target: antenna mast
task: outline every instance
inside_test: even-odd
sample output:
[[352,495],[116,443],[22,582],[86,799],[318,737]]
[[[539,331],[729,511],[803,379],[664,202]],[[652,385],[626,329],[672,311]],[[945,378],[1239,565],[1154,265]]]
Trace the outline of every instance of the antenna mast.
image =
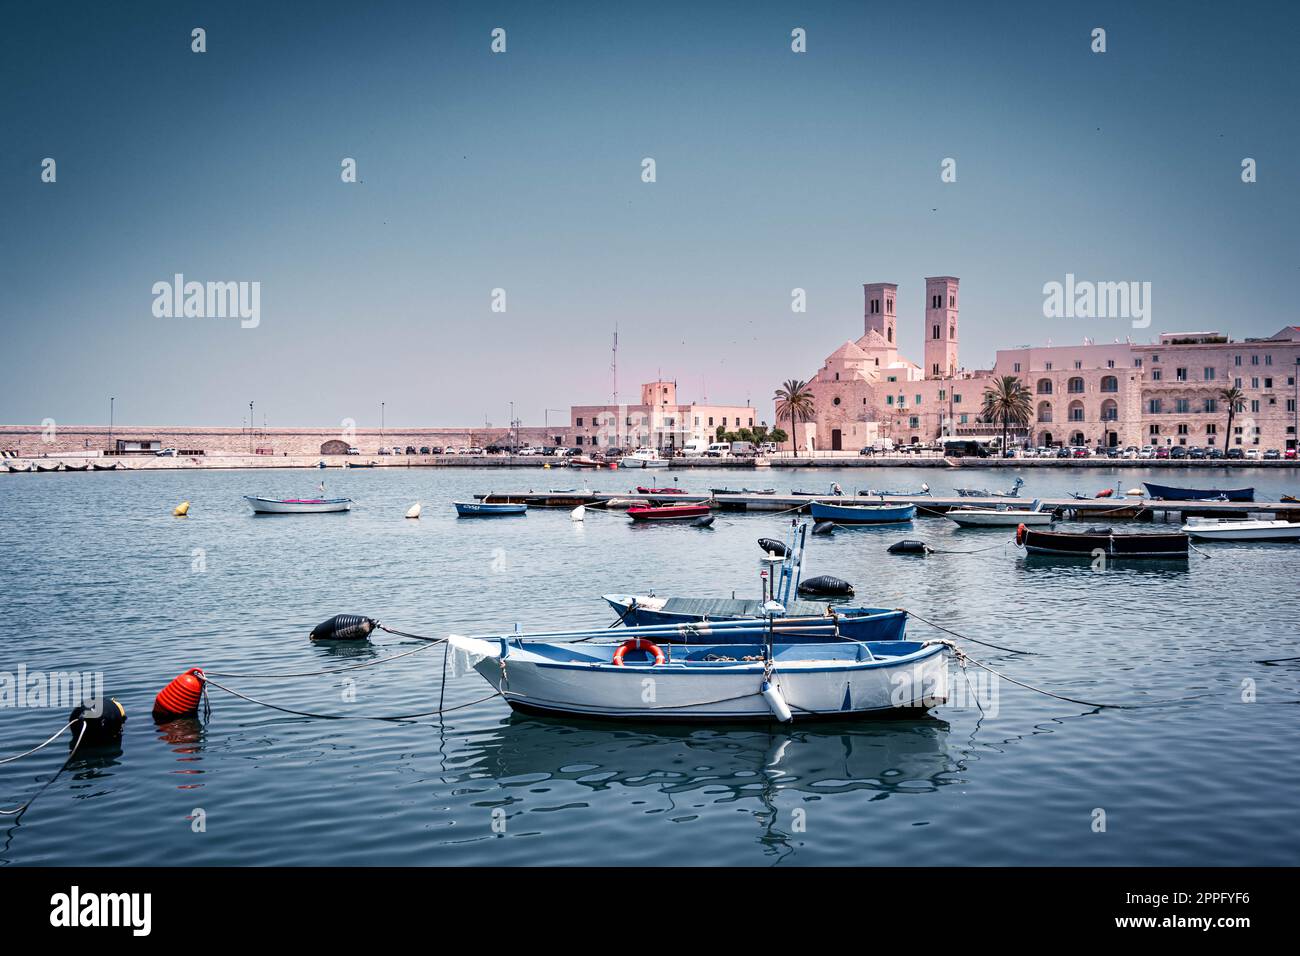
[[618,403],[617,357],[618,345],[618,329],[616,325],[613,335],[612,355],[610,368],[612,377],[613,403],[616,407]]

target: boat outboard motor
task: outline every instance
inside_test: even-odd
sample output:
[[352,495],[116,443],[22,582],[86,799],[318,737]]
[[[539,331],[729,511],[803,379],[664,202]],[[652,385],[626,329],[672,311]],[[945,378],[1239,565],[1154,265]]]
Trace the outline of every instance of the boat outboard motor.
[[914,554],[925,555],[929,553],[930,549],[928,545],[922,541],[911,539],[905,539],[892,545],[887,549],[889,554]]
[[340,614],[316,626],[310,633],[310,641],[361,641],[368,640],[370,634],[378,624],[377,620],[363,616]]
[[713,524],[716,517],[712,515],[707,515],[695,519],[692,523],[692,527],[703,528],[710,528]]
[[817,522],[813,527],[812,533],[816,535],[832,535],[836,526],[834,522],[830,521]]
[[769,538],[759,538],[757,543],[764,552],[776,555],[778,557],[785,557],[788,553],[788,548],[782,541]]
[[825,596],[848,597],[854,595],[854,589],[850,583],[836,577],[828,575],[824,575],[801,581],[797,592]]

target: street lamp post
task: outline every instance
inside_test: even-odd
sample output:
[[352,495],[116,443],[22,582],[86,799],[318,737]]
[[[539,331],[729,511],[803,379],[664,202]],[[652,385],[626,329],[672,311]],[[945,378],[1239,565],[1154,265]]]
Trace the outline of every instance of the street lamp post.
[[250,408],[248,421],[249,425],[249,453],[253,455],[254,431],[254,402],[250,400],[249,407]]
[[114,413],[115,397],[110,397],[110,425],[109,442],[110,450],[113,446],[114,424]]

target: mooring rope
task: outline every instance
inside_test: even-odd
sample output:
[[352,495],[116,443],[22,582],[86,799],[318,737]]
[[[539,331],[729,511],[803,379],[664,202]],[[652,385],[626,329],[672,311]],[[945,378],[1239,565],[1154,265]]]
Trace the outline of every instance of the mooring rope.
[[999,678],[1020,687],[1051,698],[1090,707],[1117,709],[1139,709],[1139,705],[1123,704],[1110,704],[1086,701],[1059,695],[1014,679],[1005,675],[986,664],[971,657],[950,642],[941,642],[948,645],[957,657],[959,661],[964,660],[990,672]]
[[419,653],[444,642],[445,638],[439,638],[411,650],[377,659],[330,669],[301,672],[260,673],[244,673],[222,672],[204,670],[204,675],[228,678],[251,679],[268,679],[323,676],[374,666],[403,658]]
[[441,707],[437,710],[404,715],[328,714],[295,710],[257,699],[225,686],[217,681],[208,679],[204,682],[243,700],[293,715],[321,719],[363,719],[385,721],[400,721],[449,713],[482,703],[501,695],[499,690],[487,696],[468,703],[448,708]]
[[938,630],[951,635],[957,638],[994,649],[1027,656],[1038,656],[1038,652],[1033,652],[1001,646],[974,639],[924,618],[912,611],[904,608],[896,609]]
[[10,763],[37,752],[45,748],[54,741],[76,721],[70,721],[57,731],[47,740],[28,751],[8,758],[0,759],[0,765]]
[[397,636],[418,640],[433,642],[441,642],[445,638],[437,638],[419,635],[391,628],[377,621],[375,627],[378,629]]
[[[67,757],[60,767],[40,789],[20,807],[11,810],[7,809],[0,809],[0,815],[18,817],[23,813],[51,786],[71,763],[76,756],[85,733],[87,725],[83,722],[79,733]],[[69,722],[55,737],[59,736],[73,722]],[[43,747],[51,741],[48,741],[40,747]]]

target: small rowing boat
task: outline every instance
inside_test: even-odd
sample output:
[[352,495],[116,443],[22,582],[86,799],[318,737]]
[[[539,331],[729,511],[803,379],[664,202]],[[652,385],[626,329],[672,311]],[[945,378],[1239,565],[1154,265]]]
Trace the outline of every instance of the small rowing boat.
[[[632,627],[765,619],[772,614],[758,599],[658,597],[643,595],[608,594],[601,596],[619,616],[619,623]],[[904,639],[907,613],[899,609],[863,607],[836,607],[833,613],[830,604],[815,601],[795,600],[781,606],[782,612],[772,619],[781,624],[799,625],[813,623],[837,625],[837,635],[818,635],[815,640],[822,641],[838,639],[882,641]]]
[[1204,519],[1190,522],[1182,527],[1182,532],[1199,540],[1278,542],[1300,542],[1300,522],[1291,522],[1283,520],[1224,520]]
[[[786,721],[876,714],[914,715],[946,701],[949,645],[935,641],[792,643],[769,631],[767,622],[735,622],[715,626],[727,635],[727,643],[714,642],[714,626],[687,625],[677,628],[638,628],[618,634],[628,639],[608,641],[608,630],[561,632],[532,640],[517,634],[480,638],[449,635],[449,645],[468,654],[476,670],[518,712],[630,720]],[[668,643],[668,636],[684,639],[682,643]]]
[[641,447],[630,455],[625,456],[619,460],[618,466],[625,469],[634,468],[647,469],[668,467],[670,461],[660,456],[657,449],[650,447]]
[[91,463],[87,462],[79,465],[64,464],[64,471],[88,471]]
[[459,517],[494,517],[527,514],[527,503],[492,503],[485,501],[478,501],[474,502],[453,502]]
[[627,509],[627,514],[632,520],[641,522],[648,521],[691,519],[699,518],[710,514],[710,506],[706,504],[683,504],[668,506],[657,506],[635,505]]
[[1016,540],[1029,554],[1067,557],[1133,559],[1187,559],[1189,543],[1188,535],[1183,533],[1135,533],[1117,534],[1108,528],[1091,528],[1084,532],[1040,531],[1021,526],[1017,529]]
[[1024,483],[1023,478],[1017,476],[1011,489],[1001,492],[984,489],[961,488],[955,489],[958,495],[964,497],[990,497],[1015,498],[1019,496],[1019,492]]
[[888,504],[880,505],[848,505],[830,504],[824,501],[816,500],[810,503],[811,517],[817,522],[830,521],[840,524],[876,524],[905,522],[913,520],[916,514],[916,506]]
[[36,463],[34,467],[37,472],[56,472],[60,470],[60,464],[56,463],[52,465],[44,465]]
[[982,508],[966,507],[950,509],[945,516],[962,527],[1015,527],[1019,525],[1049,525],[1056,519],[1052,510],[1044,510],[1040,501],[1035,500],[1029,509],[1017,509],[1008,507]]
[[107,465],[96,463],[92,463],[92,469],[96,471],[103,471],[118,470],[119,467],[119,463],[115,462]]
[[639,494],[656,495],[677,495],[686,494],[685,490],[679,487],[671,487],[651,488],[642,486],[638,486],[636,490]]
[[345,512],[350,510],[353,502],[351,498],[280,499],[274,499],[252,496],[244,496],[256,514],[295,514]]
[[1175,501],[1219,501],[1250,502],[1254,501],[1254,488],[1228,489],[1207,489],[1181,488],[1156,484],[1149,482],[1143,482],[1151,498]]

